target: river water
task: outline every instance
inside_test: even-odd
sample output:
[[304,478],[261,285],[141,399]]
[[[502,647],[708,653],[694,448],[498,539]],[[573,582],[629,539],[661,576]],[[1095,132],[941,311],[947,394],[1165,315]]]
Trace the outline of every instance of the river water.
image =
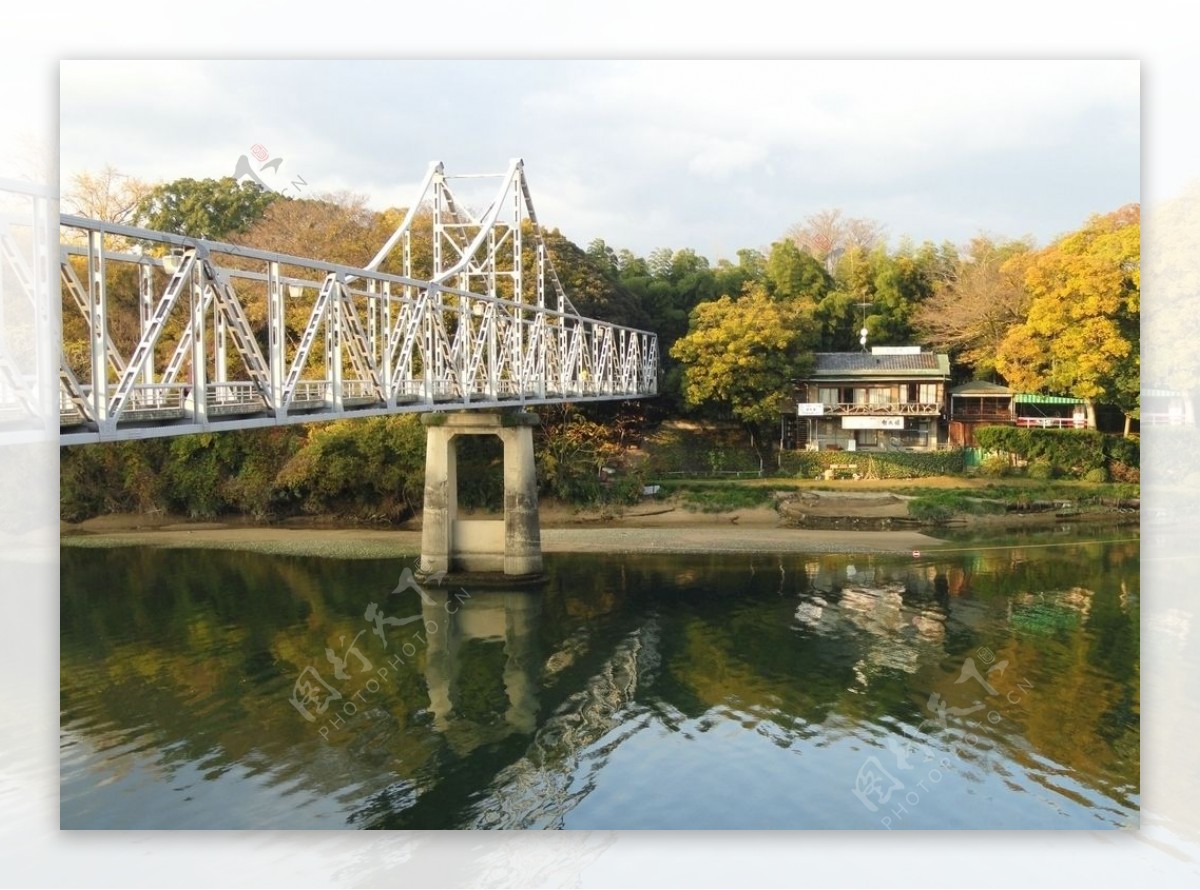
[[401,561],[285,557],[227,551],[63,547],[61,577],[61,826],[67,828],[1136,828],[1139,816],[1139,545],[1124,531],[1092,543],[1049,537],[982,545],[958,541],[940,551],[909,555],[549,555],[546,586],[531,591],[414,587]]

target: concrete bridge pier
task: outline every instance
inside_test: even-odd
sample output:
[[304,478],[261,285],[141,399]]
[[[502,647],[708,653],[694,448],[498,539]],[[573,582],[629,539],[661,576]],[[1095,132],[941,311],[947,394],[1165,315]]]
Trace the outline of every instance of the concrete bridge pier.
[[[539,421],[536,414],[525,412],[458,412],[423,415],[422,421],[427,430],[426,477],[420,574],[427,577],[443,573],[502,574],[506,580],[540,577],[543,568],[532,431]],[[504,520],[459,520],[457,508],[457,441],[467,435],[496,435],[503,442]]]

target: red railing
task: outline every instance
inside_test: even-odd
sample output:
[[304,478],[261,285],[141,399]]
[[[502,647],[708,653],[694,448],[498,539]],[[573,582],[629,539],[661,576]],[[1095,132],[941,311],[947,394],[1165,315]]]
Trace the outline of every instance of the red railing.
[[1003,423],[1014,423],[1014,415],[1009,411],[1004,410],[990,411],[971,411],[957,410],[951,416],[951,420],[978,422]]

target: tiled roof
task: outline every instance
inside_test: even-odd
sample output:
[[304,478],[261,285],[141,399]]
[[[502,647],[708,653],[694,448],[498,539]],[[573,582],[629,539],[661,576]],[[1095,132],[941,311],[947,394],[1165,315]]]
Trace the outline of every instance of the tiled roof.
[[879,355],[865,352],[846,352],[842,353],[816,353],[812,377],[857,376],[881,376],[890,375],[944,377],[949,374],[948,356],[931,353]]

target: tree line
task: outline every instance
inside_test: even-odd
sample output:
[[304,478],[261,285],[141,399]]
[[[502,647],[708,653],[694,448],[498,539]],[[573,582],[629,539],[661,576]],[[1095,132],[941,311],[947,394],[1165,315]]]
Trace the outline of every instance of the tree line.
[[[1116,406],[1131,419],[1139,414],[1140,212],[1136,204],[1085,220],[1081,228],[1040,249],[1028,238],[977,237],[966,246],[901,239],[889,248],[881,224],[824,210],[786,229],[775,243],[712,262],[691,248],[659,248],[644,257],[596,238],[583,249],[554,229],[546,233],[547,248],[564,285],[581,314],[657,332],[661,360],[660,399],[623,406],[566,407],[547,412],[541,438],[545,490],[569,497],[598,497],[597,468],[612,459],[620,430],[680,417],[738,422],[760,443],[778,419],[780,397],[811,367],[813,352],[858,350],[863,330],[869,345],[921,344],[950,354],[955,381],[986,379],[1008,383],[1021,391],[1068,395]],[[106,510],[161,508],[202,515],[232,511],[263,515],[344,510],[397,519],[419,504],[422,447],[413,416],[295,426],[274,430],[63,449],[64,517],[77,518]],[[403,219],[404,209],[371,210],[363,197],[345,194],[290,198],[232,178],[146,184],[107,169],[74,177],[65,207],[81,215],[358,266],[366,264]],[[88,336],[82,319],[64,303],[64,338],[68,356]],[[413,275],[432,274],[432,245],[413,237]],[[399,258],[389,258],[381,270],[400,273]],[[133,329],[112,336],[137,340]],[[136,302],[136,286],[123,298]]]

